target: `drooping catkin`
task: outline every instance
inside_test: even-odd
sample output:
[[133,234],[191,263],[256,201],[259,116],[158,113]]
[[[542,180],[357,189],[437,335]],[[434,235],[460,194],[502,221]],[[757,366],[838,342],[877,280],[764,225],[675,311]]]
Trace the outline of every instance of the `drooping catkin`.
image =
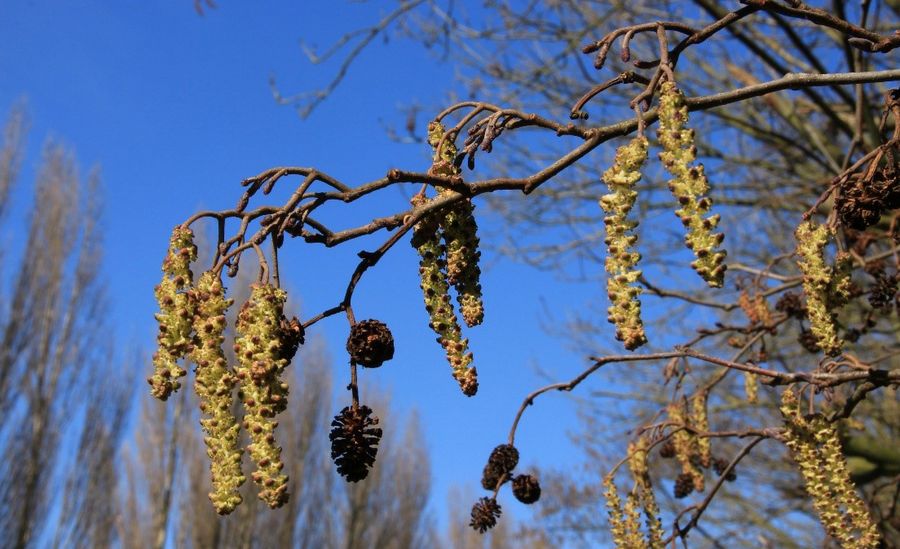
[[655,497],[649,473],[648,458],[649,438],[641,435],[637,440],[630,443],[628,449],[628,463],[635,485],[635,490],[644,512],[648,546],[653,549],[663,548],[664,533],[659,516],[660,512]]
[[[461,314],[468,327],[472,327],[482,323],[484,311],[480,281],[480,272],[479,261],[481,256],[473,203],[469,198],[464,198],[446,209],[440,220],[440,227],[446,248],[446,265],[447,281],[456,291]],[[457,152],[457,148],[453,140],[445,136],[445,129],[440,122],[432,121],[428,128],[428,142],[434,148],[433,163],[428,173],[446,176],[459,176],[459,170],[454,163]],[[443,194],[454,192],[443,187],[438,193]]]
[[756,374],[751,372],[744,372],[744,389],[746,398],[748,403],[752,404],[758,402],[758,378]]
[[[708,390],[696,391],[691,400],[690,420],[693,427],[698,431],[709,432],[708,407]],[[706,436],[698,436],[695,437],[696,441],[696,447],[698,460],[701,467],[708,468],[712,461],[710,439]]]
[[219,276],[210,270],[202,274],[193,292],[196,308],[193,324],[195,340],[190,356],[196,367],[195,391],[199,397],[201,410],[207,416],[200,420],[206,436],[204,440],[211,463],[211,474],[213,489],[209,496],[217,512],[222,515],[229,514],[241,503],[242,497],[238,490],[245,480],[241,470],[242,451],[239,445],[239,422],[232,412],[233,397],[232,393],[236,380],[229,370],[222,347],[226,325],[225,313],[234,301],[225,297],[225,291]]
[[279,423],[272,418],[287,407],[288,386],[282,379],[282,373],[290,361],[285,350],[286,338],[282,328],[283,306],[286,300],[286,291],[270,285],[254,284],[251,288],[251,294],[238,315],[236,327],[235,352],[239,360],[236,375],[242,385],[240,393],[245,410],[244,425],[252,441],[246,448],[256,465],[256,470],[251,476],[259,488],[259,498],[272,508],[280,507],[288,501],[287,476],[282,475],[281,447],[277,445],[273,432]]
[[694,131],[686,126],[688,119],[688,110],[682,93],[672,81],[666,81],[660,87],[659,124],[658,137],[663,149],[659,156],[665,167],[673,177],[669,182],[669,187],[681,207],[675,212],[688,230],[685,240],[686,246],[694,252],[697,259],[690,264],[710,287],[722,287],[724,279],[726,251],[718,249],[724,238],[723,233],[713,233],[721,217],[717,214],[706,217],[712,206],[712,200],[707,196],[709,184],[702,164],[696,164],[696,148],[694,144]]
[[179,226],[174,229],[171,235],[166,256],[162,264],[163,278],[154,291],[160,310],[155,316],[158,323],[157,349],[153,356],[154,374],[148,379],[152,395],[161,400],[165,400],[181,386],[179,379],[187,373],[177,362],[190,351],[194,305],[190,290],[194,279],[189,264],[197,259],[197,249],[193,242],[193,232],[188,228]]
[[[441,244],[438,221],[432,216],[427,216],[417,223],[413,230],[412,244],[418,251],[420,258],[419,270],[420,276],[420,286],[423,292],[426,310],[430,318],[429,326],[438,335],[437,340],[444,349],[454,377],[458,382],[463,393],[470,397],[476,394],[478,386],[476,369],[471,365],[474,356],[468,350],[468,340],[461,337],[461,330],[449,294],[449,287],[445,273],[445,248]],[[413,205],[418,207],[424,205],[428,199],[421,195],[415,195],[412,200]]]
[[782,395],[781,412],[785,420],[784,440],[804,479],[805,489],[813,501],[813,505],[827,533],[840,543],[842,547],[850,549],[867,549],[880,546],[880,535],[864,503],[858,495],[850,477],[848,465],[842,452],[835,427],[820,414],[801,416],[799,399],[792,389],[788,388]]
[[610,531],[616,548],[627,547],[626,543],[628,534],[622,510],[621,501],[612,475],[608,475],[603,478],[604,495],[609,519]]
[[648,547],[647,542],[641,530],[639,499],[635,491],[631,491],[627,496],[623,512],[624,522],[624,527],[626,532],[624,548],[644,549]]
[[616,326],[616,338],[622,342],[627,350],[634,350],[647,342],[641,317],[640,287],[634,286],[643,272],[635,268],[641,255],[632,249],[638,237],[632,233],[638,222],[627,218],[637,196],[634,186],[641,178],[640,170],[648,155],[648,140],[641,135],[617,150],[614,163],[603,175],[603,179],[611,192],[601,197],[600,204],[607,214],[605,218],[607,254],[605,265],[607,273],[607,291],[611,304],[608,310],[608,320]]
[[705,483],[703,474],[695,463],[694,457],[698,452],[697,437],[686,428],[690,426],[688,419],[687,406],[686,400],[682,398],[669,404],[667,409],[670,422],[675,424],[676,430],[680,425],[685,427],[674,432],[672,436],[676,456],[682,468],[682,479],[690,478],[693,489],[699,492],[704,490]]
[[[839,282],[835,283],[833,269],[826,264],[824,251],[832,232],[825,226],[809,221],[800,224],[795,232],[797,243],[798,265],[803,275],[803,285],[807,300],[807,313],[811,326],[811,330],[817,341],[819,347],[831,357],[840,354],[843,343],[837,335],[834,320],[833,305],[834,297],[844,293],[849,284],[839,281],[845,277],[838,277]],[[841,272],[846,269],[841,265]]]

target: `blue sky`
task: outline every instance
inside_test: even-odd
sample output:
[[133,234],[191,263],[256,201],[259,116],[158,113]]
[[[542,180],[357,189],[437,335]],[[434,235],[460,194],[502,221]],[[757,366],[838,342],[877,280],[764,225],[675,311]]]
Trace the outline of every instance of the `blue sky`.
[[[199,18],[188,1],[0,0],[0,110],[5,114],[18,99],[26,98],[32,124],[22,182],[31,181],[45,137],[54,135],[75,149],[85,172],[94,163],[102,168],[105,195],[106,271],[117,336],[123,347],[149,350],[154,343],[153,294],[170,229],[199,209],[231,209],[242,191],[239,180],[278,165],[315,166],[353,186],[381,176],[392,166],[422,171],[430,156],[420,145],[394,143],[385,134],[386,125],[403,127],[405,103],[436,104],[453,85],[454,68],[442,64],[409,40],[377,41],[362,55],[336,93],[305,121],[274,101],[266,79],[274,73],[286,92],[317,89],[333,76],[336,65],[312,66],[301,52],[299,41],[325,48],[342,33],[377,21],[382,8],[364,3],[226,2]],[[576,308],[594,288],[561,284],[554,277],[501,260],[491,261],[484,275],[486,322],[469,333],[481,380],[480,393],[473,399],[462,397],[428,326],[418,287],[416,255],[404,241],[362,280],[353,301],[358,319],[376,317],[390,324],[398,347],[395,360],[363,377],[389,390],[398,413],[418,409],[426,429],[434,476],[432,504],[441,525],[445,520],[444,500],[451,486],[477,488],[481,469],[492,447],[505,440],[512,417],[523,396],[546,381],[535,376],[535,365],[554,372],[552,381],[573,377],[587,362],[541,330],[544,301],[563,311]],[[361,249],[374,249],[387,235],[331,249],[289,241],[281,253],[283,283],[307,317],[338,302]],[[561,395],[549,395],[527,412],[517,439],[523,463],[568,468],[579,462],[566,435],[576,427],[574,405]],[[352,208],[332,208],[328,216],[340,228],[366,223],[374,214],[399,211],[407,207],[408,188],[390,189]],[[318,323],[312,331],[325,339],[334,362],[335,387],[342,387],[347,373],[343,349],[347,326],[342,316]],[[503,494],[504,509],[522,516],[522,506]],[[299,182],[287,180],[284,191]],[[491,218],[480,221],[489,230]],[[419,117],[423,125],[432,112]]]

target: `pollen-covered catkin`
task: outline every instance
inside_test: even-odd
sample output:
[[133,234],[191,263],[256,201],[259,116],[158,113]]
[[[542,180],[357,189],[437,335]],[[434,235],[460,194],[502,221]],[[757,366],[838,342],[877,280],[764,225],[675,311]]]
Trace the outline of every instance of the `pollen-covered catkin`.
[[758,402],[758,379],[757,375],[751,372],[744,372],[744,389],[746,398],[748,403],[752,404]]
[[843,342],[837,336],[832,309],[834,305],[834,294],[841,293],[846,285],[841,282],[834,284],[832,269],[826,264],[824,251],[832,232],[825,226],[810,221],[800,224],[795,233],[797,243],[798,265],[803,275],[803,285],[807,298],[807,313],[811,326],[811,330],[817,341],[819,347],[831,357],[840,354]]
[[690,264],[710,287],[722,287],[724,278],[726,252],[718,249],[725,235],[713,232],[720,220],[719,214],[704,217],[712,208],[712,200],[707,196],[709,185],[702,164],[696,164],[696,148],[694,144],[694,131],[686,127],[688,120],[688,110],[682,93],[672,81],[666,81],[660,87],[659,124],[658,137],[663,149],[659,154],[660,159],[667,170],[673,177],[669,182],[669,187],[681,207],[675,212],[688,230],[685,240],[687,247],[693,251],[697,259]]
[[[476,394],[478,386],[476,369],[471,365],[473,358],[472,353],[468,352],[468,340],[461,337],[461,330],[450,297],[445,272],[445,249],[441,244],[438,221],[432,215],[421,220],[413,229],[412,245],[417,249],[420,257],[420,286],[423,292],[426,310],[430,318],[429,326],[438,336],[437,340],[445,350],[448,361],[452,369],[452,374],[459,384],[463,393],[470,397]],[[427,199],[421,195],[416,195],[411,202],[417,207],[425,204]]]
[[155,287],[155,296],[161,311],[154,316],[158,322],[157,349],[153,356],[154,374],[148,379],[152,395],[164,401],[181,386],[179,379],[187,373],[177,362],[190,351],[194,305],[190,290],[194,279],[189,264],[197,259],[197,249],[193,242],[193,232],[188,228],[179,226],[174,229],[171,235],[167,254],[162,265],[163,276],[160,284]]
[[655,549],[663,547],[664,532],[659,517],[660,513],[653,489],[649,473],[648,458],[649,439],[645,436],[641,436],[637,440],[630,443],[628,449],[628,463],[635,485],[635,491],[639,499],[644,512],[647,531],[647,541],[650,548]]
[[[691,400],[691,405],[690,418],[692,426],[698,431],[709,432],[708,407],[708,391],[702,390],[695,393]],[[710,439],[705,436],[696,436],[696,445],[698,460],[701,467],[708,468],[711,463],[711,446]]]
[[796,394],[790,387],[782,395],[781,412],[785,420],[784,440],[804,479],[805,489],[812,499],[814,507],[826,532],[845,548],[864,549],[879,547],[880,535],[864,503],[859,497],[851,480],[847,463],[842,451],[835,427],[820,414],[804,417],[800,411],[800,404]]
[[641,304],[639,298],[641,288],[633,285],[641,275],[641,271],[635,268],[641,255],[632,249],[638,237],[631,232],[639,224],[627,217],[634,204],[638,193],[632,188],[641,178],[640,169],[648,156],[648,140],[642,136],[633,138],[630,143],[617,149],[614,164],[603,175],[603,179],[611,192],[601,197],[600,204],[607,214],[605,218],[607,254],[605,265],[607,273],[607,291],[611,304],[608,310],[608,320],[616,326],[616,338],[622,342],[627,350],[634,350],[647,342],[641,317]]
[[222,515],[231,513],[243,500],[238,488],[246,481],[241,469],[242,450],[239,445],[239,423],[232,412],[232,393],[236,380],[229,370],[222,346],[226,324],[225,313],[234,301],[225,297],[225,291],[219,276],[210,270],[202,274],[193,292],[196,308],[193,324],[195,341],[190,356],[196,367],[195,389],[200,401],[200,409],[207,416],[200,420],[206,436],[204,440],[211,463],[212,491],[209,496],[217,512]]
[[614,544],[617,548],[626,547],[628,533],[626,529],[625,520],[623,515],[620,497],[612,475],[608,475],[603,478],[604,496],[608,513],[610,529]]
[[[695,463],[695,458],[698,449],[697,437],[686,428],[681,428],[673,434],[672,439],[674,444],[676,456],[682,468],[682,478],[690,478],[693,489],[699,492],[704,490],[705,484],[703,473]],[[689,426],[686,402],[683,398],[668,404],[668,411],[669,421],[675,424],[675,429],[679,426]]]
[[244,426],[250,437],[251,443],[246,447],[256,465],[256,470],[251,476],[260,489],[259,497],[273,509],[281,506],[288,501],[287,476],[281,474],[284,465],[281,459],[281,447],[277,445],[273,432],[279,423],[272,418],[287,407],[288,386],[282,379],[282,373],[290,361],[285,350],[286,338],[282,328],[283,306],[286,300],[286,291],[270,285],[254,284],[251,288],[251,294],[238,315],[236,329],[235,350],[239,363],[235,373],[241,384],[240,394],[245,408]]
[[[481,256],[473,203],[469,198],[464,198],[447,209],[440,220],[440,226],[446,247],[446,263],[447,281],[456,291],[461,314],[468,327],[472,327],[482,323],[484,311],[480,281],[480,272],[479,261]],[[433,163],[429,172],[436,175],[451,176],[459,175],[459,170],[454,163],[458,148],[449,137],[444,140],[445,130],[440,122],[432,121],[428,128],[428,142],[434,148]],[[452,193],[451,189],[440,189],[440,194]]]

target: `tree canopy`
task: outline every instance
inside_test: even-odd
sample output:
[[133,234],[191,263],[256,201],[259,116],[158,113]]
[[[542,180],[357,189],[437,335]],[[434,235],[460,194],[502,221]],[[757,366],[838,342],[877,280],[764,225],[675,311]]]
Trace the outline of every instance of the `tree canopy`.
[[[218,415],[236,398],[243,410],[260,498],[274,508],[289,502],[276,430],[288,388],[281,376],[302,336],[326,318],[342,314],[348,322],[349,404],[334,419],[330,443],[339,472],[354,483],[378,467],[379,424],[359,393],[359,375],[373,375],[399,344],[380,320],[357,320],[352,303],[359,281],[403,240],[416,247],[426,317],[463,396],[478,398],[477,358],[468,349],[491,302],[479,284],[481,248],[494,249],[541,267],[571,272],[575,260],[599,265],[590,276],[604,280],[609,328],[588,310],[570,332],[592,362],[580,375],[525,394],[506,439],[491,452],[480,483],[487,492],[472,508],[470,525],[481,533],[497,525],[505,484],[522,503],[535,503],[543,491],[536,476],[517,474],[516,430],[547,392],[577,390],[588,377],[608,375],[618,381],[612,390],[587,403],[589,426],[628,425],[624,441],[588,431],[582,441],[598,458],[599,482],[559,478],[536,530],[562,523],[561,532],[604,531],[620,547],[661,547],[695,532],[712,544],[807,546],[822,537],[845,548],[900,544],[897,523],[897,404],[897,347],[900,133],[900,72],[891,61],[900,42],[896,1],[810,4],[798,1],[574,3],[569,2],[491,3],[476,13],[461,13],[456,5],[422,0],[403,3],[368,30],[345,35],[324,57],[353,42],[331,86],[308,95],[276,97],[307,114],[332,92],[364,46],[383,32],[407,33],[465,65],[470,99],[434,106],[428,125],[410,129],[431,149],[431,166],[399,166],[362,183],[343,182],[317,167],[275,167],[245,179],[235,207],[192,214],[173,231],[157,296],[160,304],[159,348],[150,382],[155,395],[164,399],[180,387],[180,359],[225,326],[201,306],[223,275],[236,276],[247,254],[257,260],[257,283],[240,309],[233,366],[197,363],[201,393],[220,383]],[[347,246],[367,235],[384,235],[379,247],[363,251],[332,307],[292,320],[284,315],[278,252],[285,245]],[[217,492],[212,498],[219,512],[231,512],[235,488],[219,474],[241,449],[206,418],[204,422]],[[413,187],[413,199],[386,215],[334,216],[349,204],[397,186]],[[195,279],[193,230],[206,222],[216,229],[215,254]],[[489,242],[478,234],[479,202],[504,215],[504,241]],[[608,527],[587,510],[601,496],[608,506]],[[285,203],[273,203],[265,197],[296,180]],[[727,488],[739,471],[752,471],[753,484]],[[812,519],[822,525],[815,534],[803,526]],[[237,429],[238,417],[222,416]]]

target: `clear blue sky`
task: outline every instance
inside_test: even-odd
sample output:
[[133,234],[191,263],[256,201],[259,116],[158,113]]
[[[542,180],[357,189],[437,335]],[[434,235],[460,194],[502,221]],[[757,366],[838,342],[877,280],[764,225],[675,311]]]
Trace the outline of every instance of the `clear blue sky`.
[[[18,98],[27,98],[32,125],[23,182],[31,181],[45,136],[56,135],[76,150],[85,172],[93,164],[101,165],[105,187],[106,269],[117,335],[121,345],[149,350],[154,345],[153,289],[170,229],[200,208],[233,208],[244,178],[276,165],[315,166],[353,186],[381,176],[391,167],[424,170],[430,157],[421,146],[390,142],[384,125],[403,126],[402,104],[436,104],[453,84],[454,68],[442,65],[411,41],[376,42],[356,63],[340,89],[307,120],[300,120],[291,108],[275,104],[266,80],[274,72],[287,92],[320,88],[334,73],[335,65],[313,66],[303,57],[298,41],[325,47],[342,33],[377,21],[381,7],[361,3],[265,2],[224,1],[202,18],[196,15],[189,0],[0,1],[0,110],[5,114]],[[354,303],[358,318],[379,317],[392,327],[397,345],[396,359],[364,377],[388,389],[400,414],[417,408],[426,429],[434,476],[432,506],[441,525],[445,520],[444,500],[450,486],[477,488],[483,463],[493,446],[505,440],[514,413],[524,395],[545,382],[534,375],[535,364],[554,372],[553,381],[571,378],[587,364],[585,358],[568,352],[563,343],[541,332],[542,299],[564,311],[580,305],[585,297],[574,290],[600,292],[601,288],[564,286],[550,276],[498,259],[484,273],[486,324],[469,332],[481,380],[480,393],[473,399],[462,397],[428,326],[418,286],[416,257],[408,243],[401,243],[359,286]],[[283,283],[299,302],[306,317],[338,302],[361,249],[373,249],[385,236],[357,242],[333,250],[289,242],[281,255]],[[566,435],[576,428],[574,406],[561,395],[550,395],[527,413],[518,438],[523,463],[568,468],[579,462]],[[392,188],[360,207],[330,210],[339,227],[366,223],[372,211],[393,212],[406,208],[406,195]],[[345,319],[336,316],[313,328],[326,340],[334,362],[335,387],[345,384]],[[505,491],[501,501],[506,511],[521,515],[522,507]]]

